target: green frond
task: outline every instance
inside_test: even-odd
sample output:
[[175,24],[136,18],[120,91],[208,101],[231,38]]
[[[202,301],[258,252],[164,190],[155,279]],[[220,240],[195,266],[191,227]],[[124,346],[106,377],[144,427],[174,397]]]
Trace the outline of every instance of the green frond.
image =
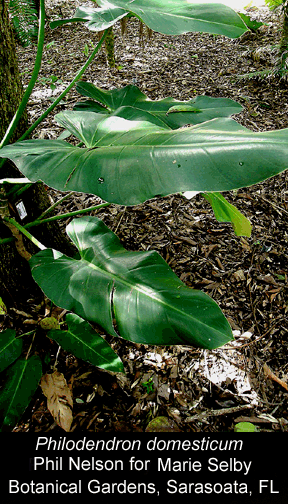
[[283,4],[284,3],[283,0],[265,0],[265,3],[271,10],[276,8]]
[[260,79],[258,80],[264,79],[273,78],[277,77],[281,79],[287,79],[288,70],[285,65],[278,63],[271,67],[260,71],[257,71],[236,76],[236,80],[245,80]]
[[259,71],[257,71],[240,75],[239,75],[235,78],[238,80],[246,80],[259,79],[263,79],[271,77],[275,74],[275,72],[273,68],[269,68]]
[[36,6],[35,0],[9,0],[9,11],[11,20],[14,27],[16,37],[21,45],[25,47],[29,45],[33,40],[37,39],[38,29],[38,14]]

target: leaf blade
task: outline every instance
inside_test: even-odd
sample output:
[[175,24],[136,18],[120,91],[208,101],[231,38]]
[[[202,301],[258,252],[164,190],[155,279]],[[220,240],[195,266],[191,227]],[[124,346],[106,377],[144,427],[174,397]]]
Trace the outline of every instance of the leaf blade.
[[0,373],[9,366],[20,356],[23,344],[22,339],[16,337],[16,331],[11,329],[7,329],[0,333]]
[[[89,321],[97,323],[110,334],[126,339],[140,343],[155,344],[189,344],[211,348],[222,345],[232,338],[231,328],[216,303],[204,293],[186,287],[156,252],[128,252],[121,245],[117,237],[100,221],[94,216],[75,220],[67,228],[68,234],[79,250],[80,259],[72,259],[50,250],[42,251],[31,258],[30,263],[33,277],[50,299],[58,305]],[[55,278],[59,278],[58,283],[62,288],[55,288]],[[117,333],[114,327],[115,322],[117,326]]]
[[58,121],[72,130],[90,147],[80,148],[59,140],[30,140],[3,147],[0,152],[0,157],[6,157],[12,160],[21,172],[32,181],[42,180],[48,185],[60,191],[72,190],[95,194],[105,201],[127,205],[138,204],[158,195],[162,196],[184,191],[220,192],[250,186],[282,172],[287,169],[288,141],[288,129],[256,133],[250,131],[230,118],[214,119],[198,125],[182,129],[174,130],[160,127],[147,121],[131,121],[118,117],[108,116],[91,112],[69,112],[58,114]]
[[72,353],[75,357],[80,358],[102,369],[117,372],[123,372],[124,368],[122,362],[104,339],[98,334],[94,330],[86,321],[74,314],[67,314],[66,319],[68,326],[68,331],[54,330],[49,331],[48,337],[56,341],[64,349]]
[[[233,38],[236,38],[243,34],[248,29],[241,19],[231,8],[219,3],[197,3],[193,4],[185,0],[152,0],[134,0],[132,4],[132,12],[136,14],[142,21],[154,31],[169,35],[178,35],[190,32],[202,32],[222,35]],[[131,2],[126,0],[113,0],[114,5],[124,8],[131,11]],[[105,0],[100,0],[100,6]]]
[[27,359],[18,359],[7,371],[7,380],[4,388],[0,395],[0,406],[1,428],[2,431],[8,431],[12,430],[24,412],[37,388],[42,374],[42,366],[40,358],[35,355]]
[[112,26],[119,20],[127,15],[127,11],[112,5],[110,2],[107,9],[104,5],[103,8],[99,9],[81,6],[76,9],[74,17],[70,18],[57,20],[50,23],[50,28],[53,29],[63,25],[71,23],[84,22],[87,28],[92,31],[102,31]]
[[234,231],[237,236],[244,236],[249,237],[251,236],[252,226],[249,220],[233,205],[228,202],[221,194],[217,193],[207,193],[203,194],[204,198],[210,203],[214,212],[216,219],[220,222],[229,222],[232,224]]
[[[127,112],[127,107],[133,108],[135,115],[134,119],[136,119],[136,110],[140,114],[141,111],[150,113],[150,121],[153,122],[157,119],[157,124],[166,125],[170,128],[175,129],[188,124],[192,125],[199,124],[218,117],[228,117],[232,115],[241,112],[242,106],[233,100],[225,98],[215,98],[207,96],[198,96],[188,101],[178,101],[170,97],[158,100],[150,100],[137,86],[129,85],[119,89],[108,90],[103,90],[88,82],[81,81],[76,84],[76,90],[83,96],[90,98],[85,102],[79,102],[74,106],[74,110],[98,112],[115,115],[129,119]],[[143,119],[139,114],[139,120]]]
[[[223,35],[232,38],[236,38],[243,34],[248,29],[240,17],[231,8],[219,3],[199,3],[191,4],[191,2],[184,0],[170,0],[163,2],[163,0],[135,0],[131,1],[123,0],[99,0],[97,5],[101,8],[93,9],[88,7],[82,6],[76,10],[74,18],[71,18],[71,22],[82,20],[88,29],[94,31],[101,31],[113,25],[116,21],[129,14],[135,15],[154,31],[169,35],[178,35],[190,32],[203,32]],[[55,27],[70,21],[70,20],[59,20],[61,21],[52,22],[51,27]]]

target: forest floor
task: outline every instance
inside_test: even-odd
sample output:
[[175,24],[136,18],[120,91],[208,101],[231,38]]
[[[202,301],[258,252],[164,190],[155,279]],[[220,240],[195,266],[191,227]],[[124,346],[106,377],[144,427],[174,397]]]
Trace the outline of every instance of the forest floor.
[[[262,431],[288,431],[288,343],[287,339],[288,237],[288,193],[286,172],[261,184],[225,194],[226,198],[249,218],[253,227],[251,238],[235,237],[231,225],[217,222],[208,203],[199,195],[189,201],[179,194],[155,199],[134,207],[111,205],[96,213],[129,250],[157,250],[186,285],[203,290],[217,302],[230,322],[235,339],[220,349],[209,351],[186,346],[159,347],[134,344],[120,339],[106,338],[125,364],[125,374],[115,374],[102,371],[74,357],[51,343],[52,364],[57,360],[57,369],[64,374],[73,391],[74,402],[72,431],[105,432],[153,431],[212,432],[233,431],[237,422],[245,420],[252,422]],[[116,68],[110,69],[103,49],[83,78],[106,90],[134,83],[152,100],[169,96],[185,101],[199,95],[232,98],[242,105],[243,111],[233,118],[253,131],[288,128],[288,94],[287,81],[276,77],[256,78],[240,78],[245,74],[266,69],[273,64],[280,31],[279,11],[272,12],[266,7],[248,10],[249,16],[265,23],[256,33],[249,33],[236,40],[205,34],[190,34],[174,37],[154,33],[151,40],[140,39],[138,22],[131,20],[126,35],[122,38],[119,25],[115,30]],[[77,24],[51,30],[47,24],[44,58],[39,78],[28,108],[30,122],[34,121],[75,75],[98,40],[96,34]],[[47,409],[46,400],[40,388],[15,431],[61,432]],[[75,210],[102,202],[93,195],[75,193],[60,206],[59,212]],[[24,84],[28,83],[34,63],[35,47],[19,48],[19,61]],[[71,2],[53,0],[53,9],[46,3],[49,20],[72,15]],[[51,114],[33,136],[44,138],[57,138],[61,130]],[[10,311],[11,323],[27,332],[26,315]],[[73,89],[67,97],[65,106],[71,109],[80,98]],[[167,419],[155,426],[148,422],[162,415]],[[50,194],[53,201],[59,200],[62,194],[51,190]],[[50,87],[52,80],[57,80],[54,92]],[[72,8],[82,3],[75,1]],[[56,112],[65,108],[59,105]],[[64,229],[68,221],[62,223]]]

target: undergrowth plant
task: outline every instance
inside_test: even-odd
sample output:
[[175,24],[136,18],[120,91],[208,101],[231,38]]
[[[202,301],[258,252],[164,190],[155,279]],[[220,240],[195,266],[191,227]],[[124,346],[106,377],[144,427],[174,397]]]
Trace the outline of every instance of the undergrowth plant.
[[[130,0],[97,0],[98,8],[79,7],[74,18],[51,23],[52,28],[68,23],[83,22],[90,31],[104,32],[99,43],[68,87],[14,145],[8,145],[16,124],[37,79],[43,46],[44,0],[41,0],[41,8],[38,49],[34,72],[22,103],[1,143],[0,158],[14,161],[24,178],[1,180],[0,216],[14,234],[1,244],[22,233],[36,244],[41,251],[29,258],[32,275],[45,294],[55,305],[67,310],[65,323],[61,328],[57,320],[43,319],[39,325],[41,330],[46,330],[48,337],[76,356],[111,372],[124,372],[122,362],[105,340],[92,328],[98,326],[107,334],[134,342],[157,345],[185,344],[211,349],[221,346],[233,338],[229,324],[216,302],[203,292],[186,287],[157,252],[133,252],[125,250],[116,236],[96,217],[78,217],[67,226],[67,233],[77,250],[75,257],[69,257],[53,249],[48,249],[35,238],[31,229],[40,223],[86,212],[87,209],[53,217],[47,217],[49,210],[32,222],[22,225],[9,215],[9,194],[39,180],[58,190],[93,193],[104,201],[92,209],[111,204],[134,205],[155,197],[179,192],[188,195],[201,192],[211,205],[218,220],[232,223],[236,235],[250,236],[251,224],[235,207],[227,202],[220,192],[255,184],[286,169],[288,148],[288,130],[253,133],[229,117],[242,109],[234,100],[201,96],[185,102],[169,98],[152,101],[134,85],[108,91],[79,80],[99,50],[111,28],[118,20],[134,15],[152,30],[171,35],[201,31],[237,38],[248,29],[241,18],[229,7],[210,4],[192,4],[183,0]],[[41,358],[34,353],[34,343],[38,328],[25,335],[17,335],[15,330],[7,329],[0,334],[0,370],[6,373],[0,399],[2,430],[11,430],[18,421],[37,387],[42,373]],[[62,99],[76,82],[79,94],[86,98],[72,109],[56,114],[56,121],[65,129],[57,140],[27,139],[33,130]],[[29,334],[33,339],[26,355],[22,357],[23,339]],[[72,135],[80,142],[69,143],[65,139]]]
[[279,44],[258,48],[252,53],[253,59],[257,60],[263,54],[265,60],[265,52],[268,53],[272,60],[270,66],[258,71],[252,72],[238,76],[238,79],[265,79],[273,77],[279,77],[277,78],[287,79],[287,75],[288,69],[286,60],[288,56],[288,0],[265,0],[266,5],[272,10],[278,8],[281,25],[281,32]]
[[38,12],[35,0],[9,0],[9,10],[10,16],[14,29],[16,37],[21,44],[21,45],[25,47],[31,44],[31,42],[37,40],[38,28]]
[[[277,57],[276,66],[276,72],[281,76],[286,75],[288,70],[286,61],[288,56],[288,4],[287,0],[283,0],[281,4],[282,18],[281,34],[278,53]],[[269,1],[268,5],[272,8],[274,1],[277,3],[277,0],[270,0]]]

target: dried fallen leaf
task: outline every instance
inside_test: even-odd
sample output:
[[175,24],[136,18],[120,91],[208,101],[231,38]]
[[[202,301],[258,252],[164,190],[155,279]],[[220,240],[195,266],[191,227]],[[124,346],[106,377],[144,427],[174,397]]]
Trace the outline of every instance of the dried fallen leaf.
[[157,392],[158,396],[162,397],[168,401],[170,397],[170,391],[171,393],[170,385],[168,384],[162,383],[158,388]]
[[180,430],[178,426],[173,420],[163,416],[160,416],[153,418],[149,423],[145,430],[147,432],[180,432]]
[[258,274],[257,279],[266,283],[274,285],[278,285],[277,283],[271,274],[266,274],[268,275],[259,275]]
[[288,391],[288,384],[279,378],[269,367],[266,363],[263,365],[263,369],[265,376],[273,380],[279,384]]
[[237,281],[244,281],[245,279],[245,274],[243,270],[241,269],[240,269],[235,272],[234,273],[233,275]]
[[56,423],[68,433],[70,430],[73,418],[72,412],[73,404],[73,400],[71,391],[68,386],[63,374],[55,371],[51,374],[45,374],[42,378],[40,384],[42,390],[47,399],[47,406]]

